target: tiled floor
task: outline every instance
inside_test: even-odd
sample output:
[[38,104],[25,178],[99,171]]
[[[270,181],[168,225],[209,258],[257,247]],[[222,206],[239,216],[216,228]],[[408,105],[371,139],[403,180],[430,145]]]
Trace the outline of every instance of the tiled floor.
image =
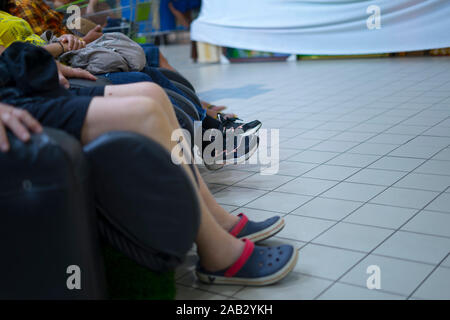
[[[186,62],[189,53],[187,46],[172,46],[163,49],[172,64],[195,84],[200,96],[215,103],[228,105],[230,110],[246,120],[260,119],[266,129],[279,129],[279,172],[275,175],[261,175],[259,165],[230,166],[218,172],[202,171],[219,202],[234,213],[245,212],[251,219],[264,219],[273,215],[284,216],[287,227],[267,244],[286,242],[296,245],[300,249],[299,261],[294,271],[280,283],[266,288],[256,288],[237,286],[214,286],[199,284],[193,273],[196,257],[193,251],[184,265],[177,270],[178,299],[450,299],[450,58],[414,58],[314,61],[220,65],[198,65]],[[381,289],[368,289],[366,283],[369,276],[366,269],[372,265],[379,266],[381,274]]]

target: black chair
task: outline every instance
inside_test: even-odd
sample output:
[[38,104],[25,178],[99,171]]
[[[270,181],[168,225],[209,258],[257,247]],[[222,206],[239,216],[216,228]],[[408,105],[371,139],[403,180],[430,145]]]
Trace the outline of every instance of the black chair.
[[167,78],[171,81],[174,82],[180,83],[187,87],[195,93],[195,89],[193,85],[183,76],[179,73],[178,72],[163,68],[158,68],[159,71]]
[[[178,121],[181,127],[189,132],[191,137],[195,137],[194,136],[194,124],[192,119],[200,120],[200,117],[198,113],[194,104],[183,96],[176,93],[170,90],[166,90],[166,93],[171,97],[177,102],[177,106],[174,106],[174,110]],[[104,86],[113,84],[109,80],[101,76],[99,76],[96,81],[87,80],[83,79],[71,79],[69,80],[71,88],[80,88],[96,86]],[[193,147],[193,138],[191,139]]]
[[[193,243],[199,224],[199,207],[192,183],[182,169],[171,162],[170,154],[155,142],[136,134],[125,132],[112,132],[102,136],[84,148],[72,137],[60,131],[46,128],[43,134],[35,135],[26,145],[8,133],[12,149],[7,153],[0,153],[0,218],[0,250],[2,257],[0,268],[0,299],[103,299],[107,297],[103,262],[99,245],[99,233],[113,247],[140,264],[156,271],[171,270],[180,264]],[[81,290],[69,288],[74,265],[81,273]]]

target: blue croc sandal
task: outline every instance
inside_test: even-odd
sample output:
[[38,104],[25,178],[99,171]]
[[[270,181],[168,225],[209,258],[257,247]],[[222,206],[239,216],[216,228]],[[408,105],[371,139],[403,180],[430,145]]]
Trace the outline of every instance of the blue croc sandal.
[[276,247],[267,247],[255,246],[252,242],[247,239],[243,239],[245,246],[241,255],[235,263],[228,269],[216,272],[208,272],[200,266],[197,267],[196,272],[198,279],[202,282],[210,284],[225,284],[236,285],[263,286],[275,283],[286,277],[295,266],[298,258],[298,251],[291,245],[283,245]]
[[278,216],[272,217],[266,220],[259,222],[254,222],[249,220],[247,216],[242,213],[239,214],[240,219],[238,223],[231,229],[230,234],[240,239],[246,238],[254,242],[261,241],[273,236],[279,232],[284,228],[285,224],[284,219]]

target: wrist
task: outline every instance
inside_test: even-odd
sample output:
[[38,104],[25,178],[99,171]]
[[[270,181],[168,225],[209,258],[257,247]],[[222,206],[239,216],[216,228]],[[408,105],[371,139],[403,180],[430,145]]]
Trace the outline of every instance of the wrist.
[[64,54],[65,53],[65,49],[63,43],[62,45],[61,41],[57,41],[56,43],[60,45],[58,46],[60,46],[62,51],[60,55]]

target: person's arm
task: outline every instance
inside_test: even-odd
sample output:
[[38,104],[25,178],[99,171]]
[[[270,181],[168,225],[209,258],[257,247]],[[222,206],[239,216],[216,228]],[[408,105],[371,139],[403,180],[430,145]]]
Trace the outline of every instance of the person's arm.
[[60,37],[60,41],[43,46],[44,50],[45,49],[55,58],[59,57],[62,54],[69,51],[85,48],[86,44],[83,40],[78,38],[73,35],[64,35]]
[[5,51],[5,47],[1,45],[0,46],[0,55]]
[[98,3],[98,0],[90,0],[86,11],[87,14],[91,14],[95,13],[96,10],[95,10]]
[[42,47],[46,50],[55,58],[59,57],[61,55],[68,50],[67,43],[65,46],[63,43],[59,42],[55,43],[52,43],[44,46]]
[[58,70],[59,83],[64,87],[67,89],[71,86],[67,78],[77,78],[95,81],[97,80],[97,78],[89,72],[85,70],[78,68],[74,68],[64,65],[57,61],[56,62]]
[[34,133],[38,133],[42,132],[42,128],[38,121],[33,118],[27,111],[23,110],[4,104],[0,102],[0,150],[3,152],[7,152],[10,148],[9,142],[7,138],[6,132],[6,128],[10,129],[14,134],[18,138],[23,142],[27,142],[30,138],[30,131]]
[[102,31],[102,27],[99,25],[97,25],[97,26],[88,32],[83,38],[83,39],[87,45],[88,44],[96,40],[102,36],[103,35]]
[[65,34],[60,37],[59,36],[59,41],[61,41],[63,45],[66,44],[69,51],[83,49],[81,48],[85,48],[86,44],[86,42],[82,39],[79,38],[72,34]]

